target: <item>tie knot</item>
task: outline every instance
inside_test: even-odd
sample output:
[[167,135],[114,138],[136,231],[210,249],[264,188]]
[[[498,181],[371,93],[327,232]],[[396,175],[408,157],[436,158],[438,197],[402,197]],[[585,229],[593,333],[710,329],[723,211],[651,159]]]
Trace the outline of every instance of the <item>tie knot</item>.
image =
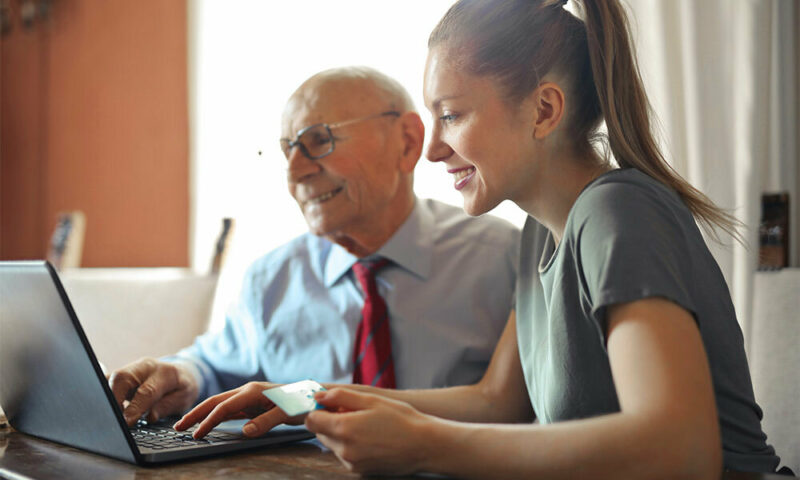
[[352,267],[357,276],[367,275],[374,276],[379,270],[388,265],[390,261],[388,258],[382,257],[378,257],[373,259],[362,259],[355,263]]
[[365,293],[374,288],[375,282],[375,274],[382,268],[389,264],[390,260],[384,257],[377,257],[377,258],[366,260],[363,259],[355,263],[352,267],[354,274],[359,281]]

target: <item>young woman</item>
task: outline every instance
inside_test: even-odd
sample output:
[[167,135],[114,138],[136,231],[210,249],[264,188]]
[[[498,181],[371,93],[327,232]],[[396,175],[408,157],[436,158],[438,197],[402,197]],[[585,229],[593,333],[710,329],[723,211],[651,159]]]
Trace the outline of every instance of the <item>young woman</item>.
[[[761,411],[754,401],[741,334],[726,284],[697,227],[735,233],[736,221],[676,174],[664,160],[651,134],[648,106],[631,47],[626,18],[618,0],[581,0],[579,4],[582,20],[565,10],[563,0],[461,0],[450,9],[430,36],[424,91],[426,104],[436,119],[427,157],[446,165],[470,215],[481,215],[508,198],[530,214],[523,235],[516,313],[510,318],[485,377],[477,385],[428,391],[389,391],[360,386],[332,388],[316,397],[328,410],[309,413],[304,422],[352,470],[373,473],[435,472],[469,478],[719,478],[722,468],[772,472],[779,462],[760,427]],[[182,429],[204,418],[197,435],[203,435],[213,424],[241,412],[256,413],[250,434],[256,435],[287,419],[260,394],[264,384],[252,384],[207,400],[175,425]],[[597,152],[598,128],[605,122],[612,161]],[[482,268],[478,257],[470,268]]]

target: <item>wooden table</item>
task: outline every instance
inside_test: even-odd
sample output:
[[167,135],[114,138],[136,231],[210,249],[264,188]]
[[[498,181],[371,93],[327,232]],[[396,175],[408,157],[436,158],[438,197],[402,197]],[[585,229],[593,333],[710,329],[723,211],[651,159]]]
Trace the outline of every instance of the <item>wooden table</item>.
[[[361,478],[356,474],[348,473],[341,465],[333,454],[315,440],[306,441],[287,446],[262,448],[248,453],[230,454],[222,456],[155,467],[140,467],[21,434],[10,430],[0,433],[0,478],[14,480],[43,479],[59,479],[128,480],[217,478],[234,479],[346,479]],[[777,480],[788,478],[783,476],[729,472],[723,475],[724,480]],[[394,479],[422,478],[424,477],[393,477]]]

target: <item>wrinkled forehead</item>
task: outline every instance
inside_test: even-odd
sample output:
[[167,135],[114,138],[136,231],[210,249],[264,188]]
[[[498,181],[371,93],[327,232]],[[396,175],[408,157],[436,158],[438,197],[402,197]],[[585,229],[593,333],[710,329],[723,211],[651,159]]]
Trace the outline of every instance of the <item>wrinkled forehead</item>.
[[379,93],[373,83],[355,78],[345,80],[308,81],[299,88],[289,99],[283,113],[281,131],[282,137],[291,138],[300,130],[310,125],[321,123],[334,123],[374,113],[382,104]]

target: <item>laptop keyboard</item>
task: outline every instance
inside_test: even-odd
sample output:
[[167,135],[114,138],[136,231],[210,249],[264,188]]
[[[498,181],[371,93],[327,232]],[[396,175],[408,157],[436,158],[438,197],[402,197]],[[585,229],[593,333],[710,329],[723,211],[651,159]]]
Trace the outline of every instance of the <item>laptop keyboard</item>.
[[223,432],[216,432],[212,431],[203,438],[199,440],[192,438],[192,430],[181,432],[176,431],[172,427],[167,425],[149,424],[143,421],[139,421],[135,427],[131,429],[131,433],[138,446],[157,450],[202,445],[206,445],[241,439],[244,438],[240,435]]

